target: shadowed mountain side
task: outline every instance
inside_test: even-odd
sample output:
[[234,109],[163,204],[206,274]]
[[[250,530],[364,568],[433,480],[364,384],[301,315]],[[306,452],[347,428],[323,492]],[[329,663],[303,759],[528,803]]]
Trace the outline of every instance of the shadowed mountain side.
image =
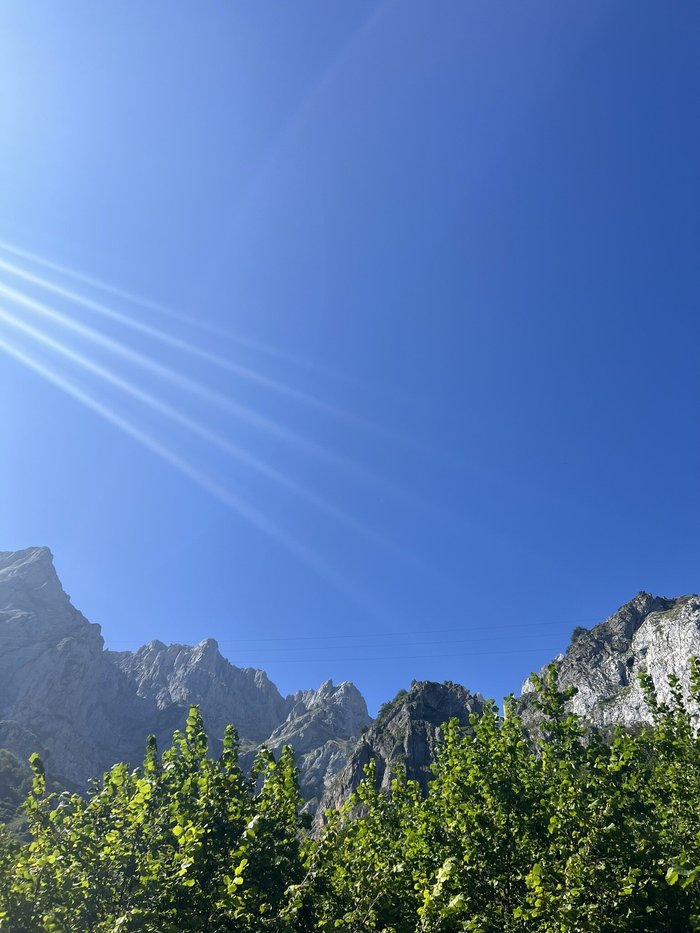
[[360,739],[346,763],[327,787],[318,810],[316,824],[321,826],[326,809],[338,809],[365,777],[364,769],[371,760],[375,761],[377,785],[388,791],[397,766],[403,767],[409,779],[417,781],[425,791],[431,776],[430,766],[435,759],[435,752],[442,735],[441,726],[448,720],[455,719],[467,727],[471,713],[479,713],[485,704],[481,695],[471,693],[460,684],[425,682],[414,682],[409,691],[400,691],[394,699],[382,707],[376,720]]

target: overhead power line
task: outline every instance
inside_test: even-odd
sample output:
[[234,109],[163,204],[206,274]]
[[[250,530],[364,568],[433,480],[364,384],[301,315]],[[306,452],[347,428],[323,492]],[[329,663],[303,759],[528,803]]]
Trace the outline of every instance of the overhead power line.
[[[544,630],[544,634],[556,634],[560,628],[572,630],[577,626],[590,627],[600,623],[601,619],[591,620],[585,620],[556,622],[552,621],[533,622],[499,626],[494,623],[480,623],[476,625],[472,623],[468,627],[438,629],[430,628],[388,632],[350,632],[346,631],[327,634],[278,635],[270,636],[222,638],[214,637],[219,645],[253,645],[287,642],[308,641],[321,642],[342,639],[353,639],[362,640],[388,638],[400,638],[427,635],[464,635],[465,631],[490,632],[489,641],[503,632],[522,631],[524,637],[528,637],[531,630]],[[110,644],[126,644],[123,640],[111,640]],[[472,639],[463,639],[459,642],[467,641]]]
[[258,660],[258,664],[312,663],[317,662],[329,663],[342,662],[364,662],[420,660],[452,658],[468,658],[486,656],[497,656],[530,653],[540,653],[544,649],[540,648],[524,648],[512,650],[500,650],[473,652],[454,652],[435,654],[380,656],[347,657],[331,658],[279,658]]

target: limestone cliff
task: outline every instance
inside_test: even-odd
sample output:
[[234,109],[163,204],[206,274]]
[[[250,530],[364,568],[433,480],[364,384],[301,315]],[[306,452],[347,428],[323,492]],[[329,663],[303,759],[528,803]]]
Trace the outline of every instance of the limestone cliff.
[[[563,688],[574,686],[577,691],[571,702],[571,709],[596,726],[605,728],[617,723],[635,726],[650,719],[638,679],[640,671],[647,671],[651,675],[661,700],[668,699],[668,675],[676,674],[687,691],[689,684],[689,658],[700,655],[700,597],[695,595],[672,598],[657,597],[642,592],[606,620],[590,630],[580,629],[576,630],[566,653],[554,659],[558,669],[559,685]],[[533,722],[537,717],[531,702],[532,685],[528,680],[522,687],[521,708],[526,722]]]
[[0,736],[3,746],[23,757],[36,741],[46,758],[46,766],[64,782],[80,786],[120,758],[132,759],[142,745],[143,723],[151,721],[147,704],[135,695],[126,679],[105,654],[99,626],[90,624],[74,606],[61,587],[48,548],[31,548],[16,552],[0,552]]
[[193,705],[199,705],[209,733],[212,737],[221,737],[227,723],[235,723],[241,736],[255,742],[263,742],[286,717],[290,705],[263,671],[250,668],[239,669],[222,656],[214,639],[207,639],[193,647],[177,644],[166,645],[158,641],[153,641],[133,652],[109,652],[111,659],[128,678],[138,696],[147,700],[162,711],[174,706],[186,709]]
[[286,745],[293,747],[300,772],[300,789],[309,810],[315,810],[330,780],[345,763],[359,736],[372,722],[364,699],[353,683],[345,682],[336,686],[328,679],[316,690],[300,691],[289,698],[291,705],[286,719],[269,737],[265,743],[276,754]]

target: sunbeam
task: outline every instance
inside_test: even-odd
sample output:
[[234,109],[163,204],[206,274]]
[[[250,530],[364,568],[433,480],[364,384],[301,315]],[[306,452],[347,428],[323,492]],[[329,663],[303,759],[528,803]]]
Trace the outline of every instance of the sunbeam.
[[0,284],[0,293],[13,302],[69,330],[190,393],[203,400],[319,459],[365,482],[380,486],[395,495],[395,489],[368,470],[306,437],[230,398],[202,385],[198,382],[170,368],[76,320],[65,314],[4,284]]
[[251,525],[286,549],[326,581],[334,586],[348,598],[374,616],[383,617],[387,614],[370,598],[355,587],[309,548],[291,536],[273,521],[211,478],[175,452],[132,424],[111,408],[93,397],[79,387],[0,336],[0,349],[30,369],[97,414],[167,463],[247,521]]
[[56,353],[145,405],[154,411],[242,463],[246,466],[309,503],[325,514],[399,558],[415,565],[416,563],[409,554],[363,523],[355,519],[305,486],[284,474],[267,462],[187,416],[172,406],[66,345],[16,317],[5,309],[0,308],[0,320]]
[[240,378],[321,412],[375,433],[388,434],[383,428],[350,412],[319,399],[286,383],[263,374],[249,367],[243,366],[150,325],[65,287],[28,271],[12,263],[0,259],[0,269],[17,278],[60,297],[126,327],[160,342],[180,352],[187,354],[235,375]]
[[30,251],[18,247],[5,241],[0,241],[0,248],[9,254],[74,281],[124,300],[130,303],[156,312],[170,319],[218,337],[222,337],[245,347],[309,370],[333,376],[334,374],[312,362],[251,338],[247,338],[223,328],[219,328],[210,323],[183,313],[157,302],[137,294],[48,259]]

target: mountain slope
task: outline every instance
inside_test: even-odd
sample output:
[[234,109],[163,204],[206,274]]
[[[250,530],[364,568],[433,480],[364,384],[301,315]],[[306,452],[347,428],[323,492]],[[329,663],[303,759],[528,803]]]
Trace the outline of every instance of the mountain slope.
[[[642,592],[602,623],[589,630],[577,629],[566,652],[555,659],[561,688],[575,687],[577,692],[571,703],[572,710],[596,726],[605,728],[617,723],[633,726],[650,720],[638,678],[641,670],[649,673],[662,700],[669,699],[668,677],[671,673],[678,676],[685,691],[689,689],[689,658],[700,655],[700,597],[694,595],[671,598],[656,597]],[[521,708],[526,722],[535,723],[537,716],[531,702],[532,685],[527,681],[522,687]]]
[[362,732],[370,726],[372,720],[368,713],[366,703],[358,689],[350,681],[335,686],[328,679],[316,691],[300,691],[290,698],[291,706],[286,719],[269,737],[264,744],[276,754],[287,744],[293,748],[300,773],[300,790],[309,810],[315,810],[331,779],[346,762]]
[[[669,699],[668,676],[675,673],[687,693],[689,686],[689,657],[700,656],[700,596],[686,596],[670,599],[641,593],[592,630],[577,629],[566,653],[555,659],[561,688],[577,688],[569,707],[596,727],[607,728],[616,723],[635,726],[651,720],[638,679],[641,671],[649,672],[662,700]],[[430,777],[430,767],[440,735],[439,725],[453,716],[466,725],[470,713],[483,709],[483,699],[455,685],[418,683],[407,694],[403,692],[381,711],[376,721],[360,740],[345,765],[330,783],[323,797],[317,814],[316,825],[321,825],[325,809],[339,807],[356,788],[364,775],[364,767],[374,759],[379,786],[388,789],[396,762],[404,764],[408,775],[425,786]],[[533,732],[537,729],[539,714],[532,703],[533,688],[529,679],[523,686],[518,704],[525,723]]]
[[139,698],[105,653],[99,626],[90,624],[72,604],[60,585],[48,548],[31,548],[17,552],[0,552],[0,735],[4,746],[24,758],[36,740],[55,776],[68,784],[81,786],[119,758],[133,759],[142,743],[143,722],[152,722],[149,705]]

